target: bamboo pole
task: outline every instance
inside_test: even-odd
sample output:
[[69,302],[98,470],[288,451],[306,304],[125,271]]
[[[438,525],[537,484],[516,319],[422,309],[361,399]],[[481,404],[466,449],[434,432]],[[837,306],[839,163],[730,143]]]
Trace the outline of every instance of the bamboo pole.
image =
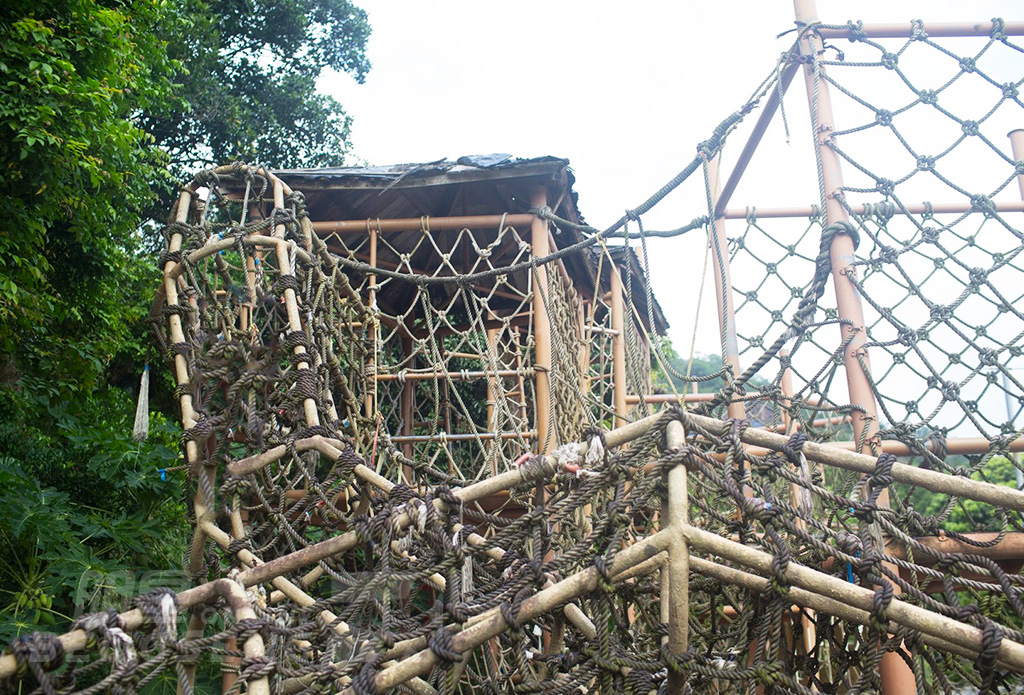
[[[381,233],[419,231],[423,230],[438,231],[455,231],[465,229],[482,229],[504,227],[520,227],[533,224],[537,217],[532,214],[509,214],[445,217],[398,218],[373,220],[374,228]],[[324,236],[332,234],[367,234],[367,220],[362,220],[346,220],[316,221],[312,222],[312,229],[319,235]]]
[[[831,598],[825,595],[797,587],[789,587],[786,597],[799,606],[826,615],[830,615],[845,621],[867,626],[872,625],[870,612],[856,607],[844,601]],[[762,594],[770,590],[770,581],[766,578],[697,557],[691,557],[690,561],[692,570],[731,585],[741,587],[757,594]],[[928,646],[971,659],[977,659],[978,650],[970,649],[936,636],[922,634],[922,641]],[[997,667],[1001,669],[1011,669],[1010,665],[1001,660],[997,660]],[[890,621],[889,632],[898,626]]]
[[422,372],[404,370],[396,373],[376,374],[374,379],[379,382],[431,380],[438,379],[463,380],[473,380],[489,378],[514,378],[520,376],[529,376],[535,373],[533,369],[521,370],[450,370]]
[[[534,268],[534,279],[536,283],[533,295],[534,321],[534,340],[535,346],[534,363],[536,388],[535,413],[537,437],[537,452],[547,453],[554,448],[555,443],[550,435],[551,393],[549,372],[552,365],[551,326],[546,301],[550,291],[550,285],[547,279],[548,267],[541,265]],[[531,229],[531,255],[535,258],[545,257],[551,253],[549,229],[547,221],[538,217],[533,217]],[[547,193],[545,187],[538,187],[532,195],[531,204],[535,209],[547,206]]]
[[[896,462],[891,469],[895,481],[925,488],[933,492],[971,499],[1015,511],[1024,511],[1024,493],[1012,488],[974,480],[970,478],[941,473]],[[841,469],[863,473],[873,473],[877,462],[875,457],[813,442],[806,442],[801,450],[808,459]],[[788,442],[788,438],[776,433],[754,428],[747,428],[741,435],[742,441],[773,451],[782,451],[781,447]],[[696,426],[718,434],[726,434],[729,424],[713,418],[687,413],[686,418]]]
[[[407,381],[402,384],[401,399],[402,428],[400,434],[404,436],[412,436],[414,432],[415,406],[415,385]],[[415,367],[416,358],[413,353],[413,340],[407,336],[402,337],[403,351],[409,361],[410,366]],[[411,443],[406,443],[401,446],[406,458],[412,459],[414,451]],[[405,465],[405,478],[411,485],[413,479],[411,466]]]
[[626,424],[628,415],[626,365],[624,335],[625,318],[623,283],[618,265],[611,261],[609,254],[608,259],[610,278],[611,296],[610,300],[611,310],[613,362],[613,397],[615,420],[615,426],[620,427]]
[[[887,610],[887,616],[892,623],[902,625],[976,653],[981,650],[982,630],[903,601],[894,597]],[[875,591],[870,590],[791,561],[786,569],[786,580],[795,586],[866,612],[873,611]],[[688,525],[681,531],[694,549],[719,556],[766,574],[772,572],[773,556],[695,527]],[[1024,673],[1024,646],[1004,637],[999,650],[999,658],[1015,672]]]
[[[717,153],[707,161],[705,170],[706,186],[710,194],[708,205],[714,218],[710,232],[711,236],[712,259],[718,322],[722,344],[724,363],[731,368],[733,379],[741,375],[735,313],[729,263],[728,244],[724,218],[714,214],[718,204],[718,196],[720,153]],[[745,419],[745,404],[741,401],[731,401],[728,405],[728,414],[730,418]]]
[[[854,241],[848,233],[836,233],[832,239],[830,249],[833,285],[840,319],[841,344],[845,345],[843,359],[851,403],[858,407],[851,415],[854,437],[860,447],[872,441],[879,429],[876,404],[870,380],[870,359],[865,346],[868,338],[861,300],[853,281],[856,276]],[[829,86],[818,58],[824,49],[821,37],[812,30],[800,33],[798,44],[801,56],[806,59],[804,72],[807,96],[819,166],[819,173],[827,222],[830,227],[848,222],[848,215],[842,201],[843,179],[839,155],[831,146],[835,130]],[[888,651],[882,657],[880,666],[883,695],[916,695],[917,689],[913,672],[897,654]],[[818,22],[815,0],[794,0],[794,13],[799,28]],[[877,503],[888,507],[888,491],[884,489]]]
[[[366,418],[375,418],[376,411],[378,406],[376,402],[376,385],[372,383],[367,386],[364,408]],[[377,248],[378,234],[377,229],[367,221],[366,225],[369,236],[369,264],[372,268],[377,266]],[[376,284],[376,274],[370,272],[367,277],[369,304],[370,311],[377,315]],[[373,370],[373,378],[376,379],[378,362],[377,347],[377,340],[378,328],[377,323],[374,319],[371,323],[373,346],[371,359]]]
[[[591,567],[556,583],[523,601],[517,617],[522,622],[534,619],[575,598],[597,589],[599,576],[596,568]],[[424,649],[390,667],[381,670],[375,677],[375,690],[379,693],[397,687],[411,677],[428,673],[438,664],[438,657],[429,649]],[[610,573],[614,576],[656,555],[670,545],[678,535],[678,529],[665,529],[618,552],[611,565]],[[455,651],[465,653],[477,647],[503,632],[508,627],[499,609],[494,609],[487,617],[453,636],[452,645]],[[353,695],[352,688],[346,688],[341,695]]]
[[[678,659],[687,652],[689,631],[689,549],[686,539],[680,534],[669,547],[669,625],[668,644],[669,652]],[[687,527],[689,522],[688,512],[689,508],[687,478],[687,468],[683,465],[677,465],[669,471],[667,477],[669,517],[667,523],[673,530]],[[666,430],[666,446],[668,450],[680,449],[685,443],[685,432],[679,420],[672,420]],[[668,675],[668,695],[678,695],[683,692],[685,685],[685,676],[669,668]]]

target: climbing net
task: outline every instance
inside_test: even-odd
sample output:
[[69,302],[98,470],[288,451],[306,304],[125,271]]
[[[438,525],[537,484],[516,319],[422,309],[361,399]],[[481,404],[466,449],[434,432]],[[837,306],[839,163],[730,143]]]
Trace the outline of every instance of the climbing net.
[[[980,134],[995,115],[964,121],[937,105],[971,75],[1000,93],[997,106],[1022,106],[1014,90],[978,67],[995,50],[1020,51],[995,24],[991,40],[942,87],[915,86],[907,107],[877,108],[835,74],[847,69],[886,70],[913,85],[903,67],[918,48],[953,55],[918,31],[896,52],[848,31],[879,60],[836,61],[828,51],[784,57],[808,65],[814,95],[826,84],[874,113],[863,127],[835,131],[829,145],[857,173],[873,171],[846,139],[872,130],[911,143],[894,125],[903,115],[934,109],[963,129],[943,151],[902,144],[917,162],[910,173],[848,184],[786,233],[775,233],[754,210],[723,254],[733,269],[743,372],[723,371],[724,388],[709,402],[647,414],[642,404],[624,427],[609,429],[608,361],[600,346],[611,334],[603,291],[587,307],[558,273],[555,257],[537,258],[516,227],[414,237],[442,262],[425,270],[403,244],[380,233],[373,267],[360,241],[314,234],[301,196],[263,168],[238,165],[203,173],[183,192],[168,227],[158,333],[177,377],[194,536],[188,563],[192,588],[141,595],[128,610],[86,615],[61,637],[37,633],[18,640],[0,660],[5,684],[46,693],[134,693],[164,684],[188,695],[222,686],[227,693],[386,692],[673,692],[878,692],[881,674],[904,670],[922,693],[1013,690],[1024,672],[1024,580],[999,552],[1021,526],[1024,492],[992,483],[998,467],[1019,467],[1010,448],[1021,433],[990,411],[991,393],[1022,391],[1009,366],[1023,334],[1014,286],[1021,232],[996,201],[1023,169]],[[851,426],[864,412],[844,390],[843,351],[855,333],[826,295],[836,236],[857,239],[856,284],[869,312],[860,366],[870,379],[883,427],[877,438]],[[550,378],[555,445],[544,455],[529,452],[537,405],[529,394],[537,291],[553,330]],[[704,165],[743,116],[780,85],[774,72],[742,110],[725,121],[675,180],[607,231],[590,230],[575,254],[600,246]],[[931,176],[966,198],[968,209],[947,219],[936,204],[914,213],[912,183]],[[631,391],[647,393],[651,361],[664,361],[638,323],[630,321]],[[995,154],[991,186],[951,165],[954,152],[978,141]],[[958,458],[949,449],[968,425],[986,444]],[[475,448],[456,456],[445,438],[465,433]],[[833,199],[841,201],[848,223],[822,218]],[[582,377],[591,382],[590,402],[575,396]],[[536,209],[535,217],[569,228],[547,209]],[[513,249],[507,258],[486,253],[495,244]],[[724,417],[739,402],[751,417]],[[465,256],[470,268],[457,270],[449,259]],[[898,461],[885,442],[903,446]]]

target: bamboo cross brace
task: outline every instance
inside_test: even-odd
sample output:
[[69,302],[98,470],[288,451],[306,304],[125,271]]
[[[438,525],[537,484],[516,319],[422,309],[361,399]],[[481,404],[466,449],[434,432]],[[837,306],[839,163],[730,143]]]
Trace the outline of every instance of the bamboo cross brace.
[[[292,583],[282,575],[356,546],[359,541],[354,532],[344,534],[263,564],[253,554],[254,568],[237,574],[236,579],[246,587],[280,578],[284,580],[278,588]],[[541,458],[542,465],[528,469],[514,469],[455,491],[453,494],[463,502],[475,501],[496,492],[522,484],[528,484],[553,473],[557,464],[553,457],[547,456]],[[662,414],[648,417],[607,433],[604,440],[609,448],[616,447],[639,438],[658,422]],[[216,580],[178,593],[176,600],[179,608],[186,609],[217,599]],[[58,637],[66,652],[79,651],[86,648],[88,633],[77,628]],[[119,614],[125,631],[137,630],[144,622],[143,614],[136,608]],[[16,672],[17,664],[13,654],[0,655],[0,679],[8,678]],[[261,454],[232,464],[255,465],[256,458],[270,463],[274,458]],[[401,514],[396,521],[403,526],[411,523],[408,514]],[[587,444],[581,443],[581,452],[586,452]],[[367,468],[368,477],[377,475]],[[264,453],[270,456],[277,448]],[[444,505],[441,501],[435,500],[435,504]],[[208,526],[210,530],[218,527]]]
[[[853,623],[868,626],[872,625],[870,612],[859,608],[848,603],[797,587],[789,587],[786,595],[787,599],[800,606]],[[771,581],[764,577],[726,566],[722,564],[697,557],[690,557],[691,568],[696,572],[729,584],[743,588],[758,594],[768,591]],[[978,650],[966,648],[942,638],[927,634],[922,634],[922,642],[937,649],[972,659],[978,658]],[[997,660],[997,667],[1006,670],[1013,670],[1012,666],[1001,660]],[[890,620],[887,631],[894,632],[897,625]]]
[[[891,623],[902,625],[976,653],[980,650],[982,639],[981,630],[893,597],[886,614]],[[875,592],[791,561],[786,569],[786,580],[803,589],[869,613],[873,609]],[[772,572],[773,556],[692,526],[686,525],[681,531],[692,547],[703,552],[719,556],[764,573]],[[1024,645],[1003,637],[997,656],[1006,667],[1024,674]]]
[[[591,567],[558,582],[523,601],[517,617],[522,621],[532,620],[580,596],[597,589],[599,576],[597,568]],[[609,571],[613,577],[657,555],[679,538],[679,529],[671,528],[661,531],[622,550],[616,554]],[[384,692],[401,684],[413,677],[429,673],[439,662],[438,657],[428,648],[421,651],[377,673],[375,680],[375,692]],[[494,609],[485,617],[452,637],[452,646],[456,652],[466,653],[498,635],[508,627],[499,609]],[[354,695],[352,688],[346,688],[341,695]]]
[[[229,473],[250,473],[269,464],[283,456],[287,449],[283,444],[260,454],[228,465]],[[314,449],[335,461],[342,455],[341,447],[346,446],[343,442],[317,436],[295,442],[296,451],[303,451]],[[596,629],[593,623],[577,605],[568,604],[565,611],[566,615],[574,625],[590,638],[596,635]],[[395,485],[363,464],[356,464],[354,473],[385,492],[390,492]],[[478,547],[486,545],[488,540],[476,533],[468,533],[465,537],[468,544]],[[447,585],[445,578],[436,573],[427,579],[443,591]],[[498,546],[490,549],[486,552],[492,559],[499,560],[504,556],[506,551]],[[458,533],[463,527],[457,523],[452,529],[452,533]],[[552,458],[548,465],[555,465]]]
[[[924,488],[934,492],[975,500],[1014,511],[1024,511],[1024,492],[1012,488],[910,466],[897,462],[892,467],[891,474],[896,481]],[[870,456],[808,441],[804,443],[802,450],[806,458],[834,467],[861,473],[872,473],[876,466],[876,459]],[[761,429],[749,427],[741,433],[741,439],[745,443],[778,451],[788,442],[788,437]],[[714,418],[687,413],[683,417],[703,429],[720,434],[726,433],[731,424]]]

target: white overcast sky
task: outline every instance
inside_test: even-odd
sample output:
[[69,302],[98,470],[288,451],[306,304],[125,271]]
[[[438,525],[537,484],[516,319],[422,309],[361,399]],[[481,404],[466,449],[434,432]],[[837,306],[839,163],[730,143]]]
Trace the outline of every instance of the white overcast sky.
[[[356,0],[368,13],[372,31],[367,50],[373,66],[362,86],[345,75],[324,75],[321,87],[337,98],[353,118],[354,157],[368,164],[422,162],[476,153],[507,152],[519,157],[553,155],[569,159],[575,175],[580,208],[589,223],[602,228],[647,197],[693,158],[696,143],[707,138],[716,124],[742,104],[795,38],[775,36],[794,27],[792,3],[787,0],[682,1],[640,0],[631,3],[569,0],[494,2],[482,0]],[[817,202],[803,78],[798,76],[784,102],[792,136],[788,144],[777,116],[730,207],[804,205]],[[918,18],[932,22],[1022,19],[1024,8],[1020,1],[861,1],[818,0],[818,16],[827,23],[904,21]],[[693,332],[703,239],[695,232],[691,243],[660,246],[652,261],[653,286],[672,325],[671,338],[685,355]],[[700,174],[689,188],[669,198],[644,220],[648,228],[673,228],[707,212]],[[705,292],[697,350],[718,352],[713,294]],[[723,181],[747,136],[739,131],[726,148]]]

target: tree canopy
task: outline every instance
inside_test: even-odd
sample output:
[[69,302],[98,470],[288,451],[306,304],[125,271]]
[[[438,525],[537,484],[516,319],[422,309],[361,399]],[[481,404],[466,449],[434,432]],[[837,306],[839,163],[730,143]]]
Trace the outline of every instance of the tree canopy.
[[111,575],[128,566],[153,569],[180,567],[184,541],[177,522],[186,515],[181,479],[172,472],[178,456],[173,398],[168,378],[156,379],[152,389],[156,413],[150,441],[138,445],[130,439],[133,398],[144,363],[162,361],[150,344],[146,314],[159,277],[147,220],[164,216],[177,182],[195,168],[241,158],[288,166],[341,164],[349,151],[349,120],[339,102],[317,92],[316,81],[324,70],[343,71],[361,81],[369,68],[365,53],[369,29],[365,12],[346,0],[10,0],[0,7],[0,403],[0,494],[8,511],[0,517],[0,623],[14,632],[72,617],[74,577]]

